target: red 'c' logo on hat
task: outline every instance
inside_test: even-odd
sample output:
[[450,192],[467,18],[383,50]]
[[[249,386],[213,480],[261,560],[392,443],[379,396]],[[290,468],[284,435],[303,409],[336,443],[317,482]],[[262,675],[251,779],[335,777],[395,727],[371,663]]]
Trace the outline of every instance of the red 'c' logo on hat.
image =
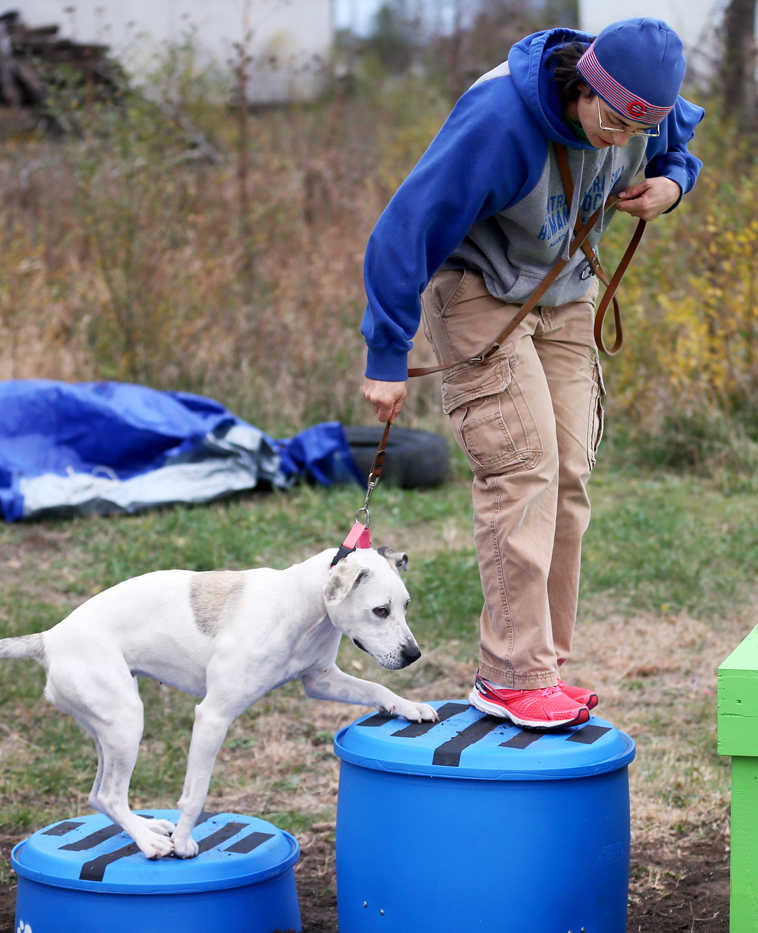
[[627,105],[627,109],[630,114],[635,117],[642,117],[645,112],[645,108],[644,103],[638,100],[633,100]]

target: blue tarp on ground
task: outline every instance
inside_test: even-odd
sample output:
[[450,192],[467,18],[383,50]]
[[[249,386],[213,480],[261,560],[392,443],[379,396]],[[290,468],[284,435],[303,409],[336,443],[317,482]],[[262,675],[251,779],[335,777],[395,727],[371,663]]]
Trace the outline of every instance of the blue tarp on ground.
[[235,492],[252,489],[262,482],[284,489],[301,475],[323,483],[341,482],[351,477],[362,482],[339,422],[312,426],[288,441],[274,441],[257,428],[239,418],[213,399],[181,392],[163,392],[139,385],[111,382],[69,384],[50,380],[16,380],[0,383],[0,507],[7,521],[63,512],[133,512],[143,508],[175,502],[205,502]]

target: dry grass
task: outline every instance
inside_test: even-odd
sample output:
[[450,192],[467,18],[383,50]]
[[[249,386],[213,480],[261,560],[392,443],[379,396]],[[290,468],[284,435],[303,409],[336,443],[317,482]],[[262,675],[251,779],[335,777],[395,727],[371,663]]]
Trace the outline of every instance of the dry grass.
[[[198,117],[224,157],[216,164],[188,158],[187,136],[146,102],[132,99],[116,114],[94,108],[80,117],[81,137],[54,141],[25,136],[6,146],[0,155],[0,191],[6,209],[0,239],[0,320],[6,337],[0,345],[0,378],[121,379],[212,395],[271,432],[335,417],[347,422],[360,403],[358,391],[365,353],[359,327],[365,301],[362,277],[363,250],[372,227],[401,171],[417,158],[442,115],[432,112],[420,126],[404,108],[390,114],[365,100],[339,98],[315,107],[262,113],[248,117],[251,151],[242,176],[231,115],[205,104]],[[428,381],[413,387],[408,416],[436,409],[435,386]]]

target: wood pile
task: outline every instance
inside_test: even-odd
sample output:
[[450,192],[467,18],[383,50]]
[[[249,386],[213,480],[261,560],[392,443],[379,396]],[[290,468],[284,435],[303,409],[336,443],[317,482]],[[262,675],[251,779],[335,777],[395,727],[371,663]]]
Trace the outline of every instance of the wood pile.
[[86,87],[90,93],[98,98],[115,96],[125,80],[118,64],[108,57],[108,46],[94,43],[82,43],[60,37],[58,25],[31,27],[24,24],[17,10],[0,14],[0,105],[15,108],[29,107],[38,108],[44,104],[51,86],[69,86]]

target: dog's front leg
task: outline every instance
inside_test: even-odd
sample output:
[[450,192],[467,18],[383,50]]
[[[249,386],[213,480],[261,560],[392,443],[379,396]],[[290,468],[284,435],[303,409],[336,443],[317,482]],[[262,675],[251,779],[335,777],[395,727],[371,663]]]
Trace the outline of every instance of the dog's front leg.
[[173,835],[174,853],[181,858],[194,857],[198,852],[198,845],[192,836],[192,830],[202,810],[208,791],[214,763],[229,727],[235,716],[218,710],[207,695],[204,700],[196,706],[194,723],[188,758],[187,770],[182,794],[178,804],[181,813]]
[[339,669],[336,665],[308,671],[301,678],[307,695],[313,698],[374,706],[393,715],[399,715],[411,721],[436,721],[438,717],[436,712],[429,704],[419,703],[401,697],[382,685],[351,676]]

